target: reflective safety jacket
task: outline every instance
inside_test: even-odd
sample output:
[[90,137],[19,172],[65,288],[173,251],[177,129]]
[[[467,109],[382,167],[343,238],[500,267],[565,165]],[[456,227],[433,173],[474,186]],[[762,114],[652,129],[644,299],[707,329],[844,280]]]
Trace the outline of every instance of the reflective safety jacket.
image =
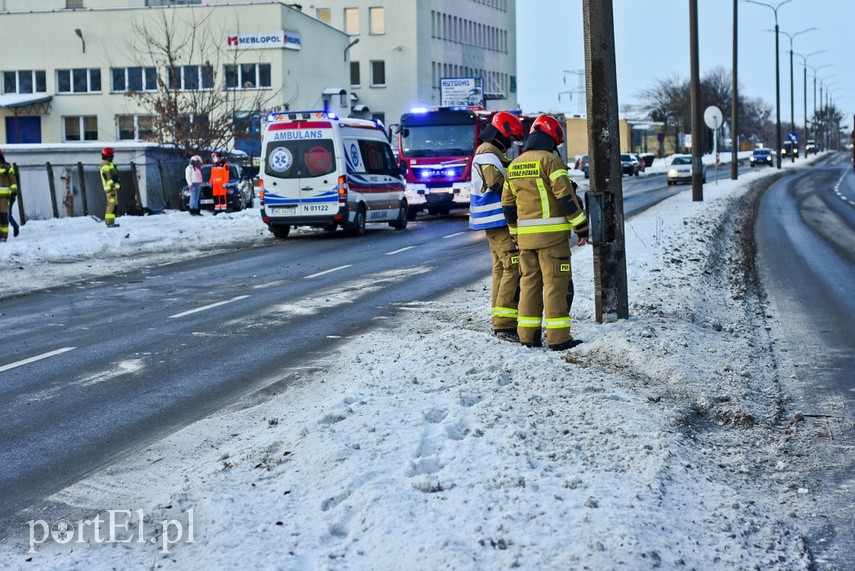
[[489,142],[484,142],[479,146],[473,159],[472,168],[472,188],[470,196],[469,225],[470,229],[477,230],[507,226],[501,205],[502,191],[505,180],[505,168],[510,162],[495,145]]
[[223,163],[219,165],[213,165],[211,169],[210,180],[213,196],[225,196],[227,193],[225,186],[229,181],[229,167],[227,163]]
[[11,195],[16,194],[18,189],[17,180],[17,174],[12,165],[4,161],[0,163],[0,196],[12,197]]
[[105,192],[118,191],[120,188],[118,173],[113,161],[103,160],[100,167],[100,172],[102,181],[102,185]]
[[515,237],[520,249],[537,249],[549,247],[570,239],[571,228],[581,237],[588,237],[588,224],[581,202],[575,192],[576,186],[569,178],[565,165],[556,154],[542,150],[527,150],[512,162],[508,168],[502,196],[503,209],[511,235]]

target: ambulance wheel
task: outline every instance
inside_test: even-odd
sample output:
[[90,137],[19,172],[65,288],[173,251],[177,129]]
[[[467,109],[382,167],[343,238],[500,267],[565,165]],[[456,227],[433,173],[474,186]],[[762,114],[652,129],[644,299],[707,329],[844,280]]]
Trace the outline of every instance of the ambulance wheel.
[[406,229],[409,217],[408,215],[409,211],[406,202],[402,201],[400,206],[398,218],[394,221],[390,222],[389,225],[396,230],[402,230]]
[[271,231],[276,238],[283,239],[287,238],[289,234],[291,229],[290,225],[285,225],[281,226],[275,226],[270,228]]
[[366,228],[366,217],[365,210],[364,206],[359,206],[356,212],[354,217],[354,221],[350,228],[352,235],[357,236],[361,236],[365,234]]
[[407,219],[408,221],[412,221],[416,220],[416,217],[419,211],[419,209],[415,207],[409,207],[407,211]]

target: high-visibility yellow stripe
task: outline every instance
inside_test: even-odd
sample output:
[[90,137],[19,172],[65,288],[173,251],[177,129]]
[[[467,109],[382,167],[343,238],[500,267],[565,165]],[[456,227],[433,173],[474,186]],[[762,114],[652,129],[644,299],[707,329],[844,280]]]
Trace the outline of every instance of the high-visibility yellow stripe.
[[110,164],[106,165],[104,165],[100,167],[101,174],[102,173],[108,172],[114,168],[114,165]]
[[571,320],[569,316],[565,318],[546,318],[546,328],[549,329],[567,328],[571,327]]
[[550,218],[550,210],[548,196],[547,191],[542,179],[538,178],[537,181],[537,185],[540,196],[541,201],[542,213],[543,218]]
[[116,216],[115,214],[111,214],[107,213],[109,214],[105,214],[105,220],[112,220],[116,218]]
[[509,234],[512,235],[517,235],[518,233],[518,229],[515,227],[510,226],[508,227],[509,231]]
[[7,188],[5,189],[0,189],[0,195],[5,196],[11,195],[12,193],[11,189]]
[[8,226],[0,226],[0,233],[7,234],[8,232]]
[[565,169],[558,169],[550,174],[549,179],[550,177],[550,181],[554,181],[561,176],[565,176],[569,178],[568,171]]
[[492,315],[502,317],[509,317],[516,318],[518,315],[518,310],[511,308],[497,307],[492,308]]
[[564,224],[560,224],[537,226],[533,226],[518,228],[516,233],[523,235],[542,233],[549,232],[569,231],[572,229],[571,224],[568,223]]
[[586,221],[586,217],[584,213],[584,211],[577,216],[571,220],[570,219],[570,224],[575,227],[580,225]]
[[518,316],[518,325],[522,327],[541,327],[542,321],[542,317],[534,317]]
[[17,184],[13,184],[10,186],[11,190],[16,190],[18,189],[18,185]]

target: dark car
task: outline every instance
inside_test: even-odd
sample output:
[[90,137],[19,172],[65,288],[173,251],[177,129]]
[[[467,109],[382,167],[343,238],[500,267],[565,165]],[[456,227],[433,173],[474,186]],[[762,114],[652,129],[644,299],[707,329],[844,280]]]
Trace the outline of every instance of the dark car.
[[[252,206],[254,190],[250,174],[239,167],[240,166],[229,164],[229,181],[225,186],[227,194],[226,201],[228,211],[236,212]],[[214,210],[215,201],[212,192],[212,187],[210,183],[211,165],[202,165],[202,180],[199,205],[200,209]],[[185,186],[181,189],[179,208],[183,211],[189,210],[190,191],[189,187]]]
[[622,174],[633,176],[638,176],[638,162],[633,160],[633,157],[628,153],[623,153],[620,155]]
[[799,158],[799,150],[798,145],[794,145],[791,141],[787,141],[783,143],[781,151],[782,158]]
[[771,149],[767,148],[759,148],[754,150],[749,160],[751,167],[763,165],[773,166],[773,162],[774,156]]

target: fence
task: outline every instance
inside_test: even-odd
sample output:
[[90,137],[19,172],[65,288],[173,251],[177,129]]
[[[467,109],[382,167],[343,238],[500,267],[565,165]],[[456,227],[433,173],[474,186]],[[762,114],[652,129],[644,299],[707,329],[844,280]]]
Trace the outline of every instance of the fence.
[[[106,197],[100,177],[100,163],[53,164],[49,162],[42,165],[14,165],[18,176],[21,221],[94,215],[102,218],[106,208]],[[117,215],[140,213],[143,208],[158,211],[167,208],[179,208],[180,191],[185,184],[184,178],[185,160],[172,159],[151,161],[139,166],[134,163],[116,165],[119,175],[120,188],[117,199]]]

